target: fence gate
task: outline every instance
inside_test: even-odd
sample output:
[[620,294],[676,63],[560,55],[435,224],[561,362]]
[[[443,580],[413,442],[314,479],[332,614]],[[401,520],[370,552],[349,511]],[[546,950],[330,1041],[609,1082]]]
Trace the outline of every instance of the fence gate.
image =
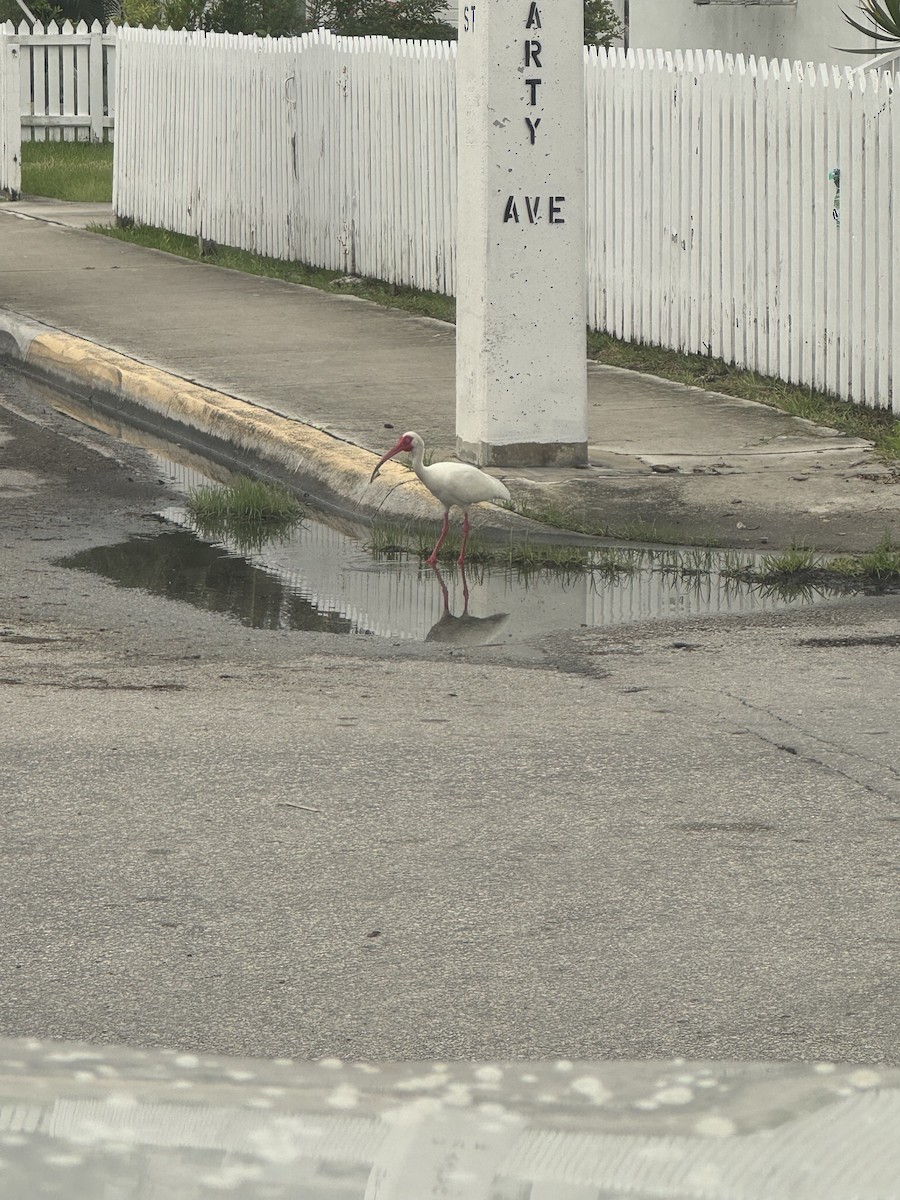
[[112,137],[115,105],[115,61],[116,27],[111,25],[104,29],[96,20],[90,28],[83,20],[75,27],[68,20],[60,26],[51,21],[45,27],[38,21],[31,30],[23,21],[16,29],[10,22],[0,28],[0,35],[5,34],[20,47],[19,98],[23,140],[88,140],[96,142]]

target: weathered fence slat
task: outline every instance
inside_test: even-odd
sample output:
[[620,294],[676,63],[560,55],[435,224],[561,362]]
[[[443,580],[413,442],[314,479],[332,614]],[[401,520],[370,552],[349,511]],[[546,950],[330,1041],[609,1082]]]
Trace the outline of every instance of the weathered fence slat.
[[21,140],[19,116],[19,47],[0,31],[0,194],[17,197],[21,187]]

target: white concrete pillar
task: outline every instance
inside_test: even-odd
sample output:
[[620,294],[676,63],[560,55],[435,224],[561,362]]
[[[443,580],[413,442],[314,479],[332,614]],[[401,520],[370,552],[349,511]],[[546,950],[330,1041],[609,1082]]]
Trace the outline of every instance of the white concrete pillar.
[[485,465],[584,465],[587,461],[587,426],[585,313],[583,0],[475,0],[460,7],[457,73],[458,140],[457,437],[459,457]]

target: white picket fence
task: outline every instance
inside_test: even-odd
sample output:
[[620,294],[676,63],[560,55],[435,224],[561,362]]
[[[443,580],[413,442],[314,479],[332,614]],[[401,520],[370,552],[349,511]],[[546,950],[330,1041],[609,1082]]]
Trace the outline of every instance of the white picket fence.
[[[891,76],[701,53],[586,52],[588,304],[591,326],[630,339],[713,356],[872,406],[900,406],[893,384],[894,363],[900,364],[900,193],[893,195],[900,170],[900,101]],[[124,29],[119,32],[118,117],[114,202],[118,216],[270,255],[452,294],[455,288],[455,45],[337,38],[323,32],[285,41]],[[840,205],[830,171],[840,171]]]
[[0,31],[0,194],[15,198],[19,193],[21,185],[20,156],[21,144],[18,105],[18,63],[19,49]]
[[97,21],[90,27],[83,21],[74,26],[68,20],[60,26],[51,21],[46,27],[37,22],[32,30],[24,20],[16,29],[10,21],[0,28],[20,47],[19,99],[23,140],[82,140],[101,141],[112,137],[115,111],[115,57],[117,30],[113,24],[104,29]]
[[[589,71],[588,107],[589,323],[623,338],[718,357],[794,383],[817,387],[870,406],[900,408],[900,388],[894,388],[894,370],[900,370],[900,104],[896,77],[821,66],[735,59],[719,54],[638,53],[599,55]],[[829,176],[837,167],[841,192]]]
[[280,40],[125,29],[120,29],[114,209],[120,216],[269,255],[372,276],[429,290],[452,292],[455,209],[455,44],[443,42],[410,43],[383,38],[339,39],[324,31]]

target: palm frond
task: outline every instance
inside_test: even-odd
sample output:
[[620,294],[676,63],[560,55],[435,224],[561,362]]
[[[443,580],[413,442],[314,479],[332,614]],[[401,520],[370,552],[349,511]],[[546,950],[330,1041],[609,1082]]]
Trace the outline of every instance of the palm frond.
[[[860,10],[871,24],[867,26],[854,19],[842,7],[840,11],[850,26],[867,37],[891,45],[900,45],[900,0],[861,0]],[[873,47],[861,48],[838,47],[842,52],[872,56]]]

